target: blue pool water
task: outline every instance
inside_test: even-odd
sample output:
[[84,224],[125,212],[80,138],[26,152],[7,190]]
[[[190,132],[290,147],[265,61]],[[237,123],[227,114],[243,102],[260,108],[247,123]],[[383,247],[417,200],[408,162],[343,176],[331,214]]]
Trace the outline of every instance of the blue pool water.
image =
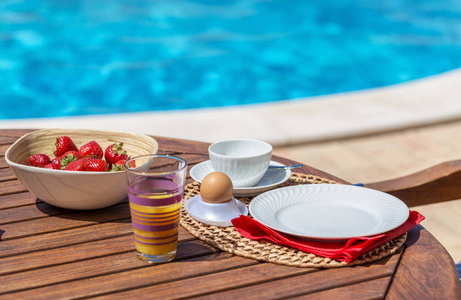
[[461,67],[461,0],[327,0],[323,1],[279,0],[194,0],[85,0],[73,1],[51,0],[1,0],[0,8],[0,119],[61,116],[214,107],[276,101],[385,86],[444,72]]

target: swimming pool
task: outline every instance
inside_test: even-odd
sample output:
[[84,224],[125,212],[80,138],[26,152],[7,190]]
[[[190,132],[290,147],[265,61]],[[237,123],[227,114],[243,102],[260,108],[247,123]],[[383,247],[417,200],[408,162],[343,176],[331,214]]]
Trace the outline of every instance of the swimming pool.
[[88,0],[72,1],[50,0],[5,0],[0,2],[0,97],[2,105],[0,119],[84,115],[159,110],[169,110],[249,104],[292,99],[385,86],[428,76],[461,67],[461,2],[448,0],[381,0],[286,1],[250,0],[233,1],[191,0],[152,1],[148,0]]

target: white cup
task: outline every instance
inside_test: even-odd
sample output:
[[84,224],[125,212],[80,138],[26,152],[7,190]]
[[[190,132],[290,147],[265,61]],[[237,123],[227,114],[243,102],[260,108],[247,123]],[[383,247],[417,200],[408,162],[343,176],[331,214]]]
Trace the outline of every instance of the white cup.
[[268,143],[256,140],[244,139],[230,140],[220,141],[212,144],[208,149],[210,160],[214,170],[225,173],[231,180],[235,187],[249,187],[254,186],[259,182],[266,172],[270,164],[272,153],[272,146]]

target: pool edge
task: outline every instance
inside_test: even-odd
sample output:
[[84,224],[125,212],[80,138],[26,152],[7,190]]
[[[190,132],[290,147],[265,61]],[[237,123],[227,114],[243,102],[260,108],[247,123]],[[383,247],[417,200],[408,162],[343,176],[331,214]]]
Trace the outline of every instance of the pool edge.
[[461,119],[461,90],[458,86],[461,82],[461,68],[451,71],[417,80],[386,87],[308,98],[251,105],[177,111],[152,112],[39,119],[0,120],[0,128],[96,128],[104,130],[125,131],[211,142],[222,139],[239,138],[250,138],[264,140],[278,146],[348,138],[434,124]]

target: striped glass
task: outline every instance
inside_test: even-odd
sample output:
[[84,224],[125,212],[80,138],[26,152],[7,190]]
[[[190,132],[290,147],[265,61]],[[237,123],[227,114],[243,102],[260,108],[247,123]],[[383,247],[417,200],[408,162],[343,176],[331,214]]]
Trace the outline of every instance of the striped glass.
[[136,249],[140,259],[150,263],[159,263],[173,260],[176,254],[180,216],[187,166],[187,162],[177,157],[158,155],[146,155],[133,158],[125,162],[125,172],[127,176],[129,202]]

